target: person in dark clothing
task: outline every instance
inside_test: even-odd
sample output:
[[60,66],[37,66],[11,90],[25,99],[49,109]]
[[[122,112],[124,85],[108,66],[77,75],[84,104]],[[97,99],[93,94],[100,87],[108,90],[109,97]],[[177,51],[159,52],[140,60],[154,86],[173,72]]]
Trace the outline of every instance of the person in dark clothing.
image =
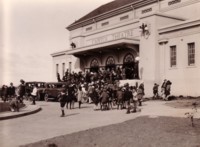
[[168,100],[168,96],[170,95],[171,87],[171,83],[172,85],[171,81],[168,80],[166,83],[165,92],[165,96],[164,100]]
[[126,87],[126,90],[124,92],[124,98],[127,110],[127,112],[125,113],[129,114],[130,112],[130,101],[133,97],[132,93],[129,87]]
[[70,84],[67,90],[68,96],[67,95],[68,99],[67,97],[67,103],[66,107],[68,108],[68,103],[70,103],[70,109],[73,109],[74,108],[75,96],[75,89],[73,85],[71,84]]
[[99,95],[97,91],[97,88],[96,90],[93,86],[92,89],[92,93],[90,95],[91,99],[95,105],[94,106],[94,110],[97,110],[98,105],[99,101]]
[[20,103],[23,103],[23,98],[25,94],[25,81],[21,79],[20,81],[21,83],[18,88],[18,99]]
[[5,103],[8,99],[8,87],[5,85],[3,85],[2,90],[2,99]]
[[116,98],[117,96],[117,109],[119,109],[119,106],[121,110],[123,106],[123,92],[121,87],[119,88],[118,88],[117,92],[116,96],[117,94]]
[[65,92],[65,90],[61,91],[60,95],[58,97],[60,102],[61,112],[61,117],[64,117],[65,115],[64,108],[67,101],[67,96]]
[[103,110],[108,109],[109,95],[106,89],[107,88],[104,88],[102,93],[101,94],[100,98],[101,96],[101,110]]
[[60,74],[58,72],[57,74],[57,78],[58,82],[61,82]]
[[159,94],[158,96],[158,89],[159,85],[155,83],[153,87],[153,96],[154,94],[153,99],[154,99],[158,98]]
[[8,89],[8,94],[10,98],[13,98],[15,95],[15,86],[14,88],[13,83],[10,83],[10,87]]

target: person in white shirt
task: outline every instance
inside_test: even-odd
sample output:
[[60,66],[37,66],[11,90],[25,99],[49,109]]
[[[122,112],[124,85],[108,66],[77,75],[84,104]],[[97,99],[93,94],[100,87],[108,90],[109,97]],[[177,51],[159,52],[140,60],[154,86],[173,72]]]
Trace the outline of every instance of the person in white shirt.
[[35,105],[36,104],[35,100],[37,95],[37,87],[38,86],[34,85],[33,90],[31,94],[33,101],[32,100],[32,105]]

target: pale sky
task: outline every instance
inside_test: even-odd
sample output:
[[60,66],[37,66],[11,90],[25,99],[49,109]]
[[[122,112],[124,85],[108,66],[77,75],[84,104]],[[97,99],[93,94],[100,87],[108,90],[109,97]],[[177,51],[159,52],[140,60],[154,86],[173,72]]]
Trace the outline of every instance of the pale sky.
[[0,0],[0,52],[1,50],[0,59],[0,86],[3,84],[8,84],[11,82],[18,86],[20,78],[26,81],[52,81],[52,58],[50,54],[55,52],[64,50],[69,48],[69,32],[65,28],[76,20],[103,4],[104,4],[109,2],[113,0]]

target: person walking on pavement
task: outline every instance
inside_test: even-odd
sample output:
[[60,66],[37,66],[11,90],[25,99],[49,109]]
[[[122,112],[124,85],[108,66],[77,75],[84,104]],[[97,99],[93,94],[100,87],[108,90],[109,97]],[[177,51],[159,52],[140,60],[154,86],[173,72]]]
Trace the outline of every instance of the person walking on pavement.
[[33,105],[37,104],[35,102],[37,94],[37,86],[38,85],[34,84],[33,90],[31,94],[32,98],[32,105]]
[[137,91],[138,103],[139,101],[139,106],[142,106],[142,101],[144,94],[145,96],[144,89],[144,85],[145,84],[141,83]]
[[83,93],[82,88],[83,87],[79,86],[77,94],[78,104],[79,104],[79,108],[80,110],[81,106],[83,98]]
[[21,83],[18,88],[18,99],[20,103],[23,103],[23,98],[25,94],[25,81],[21,79],[20,81]]
[[130,106],[130,101],[133,97],[131,90],[130,92],[130,88],[127,84],[126,89],[124,92],[124,98],[126,106],[127,112],[125,113],[129,114],[130,112],[131,107]]
[[133,100],[133,112],[132,110],[133,113],[137,112],[137,100],[138,102],[137,95],[137,91],[135,86],[134,86],[130,89],[132,90]]
[[67,101],[67,96],[65,92],[65,90],[64,90],[62,91],[61,92],[59,96],[58,95],[59,98],[61,110],[61,116],[59,117],[64,117],[65,115],[64,108]]

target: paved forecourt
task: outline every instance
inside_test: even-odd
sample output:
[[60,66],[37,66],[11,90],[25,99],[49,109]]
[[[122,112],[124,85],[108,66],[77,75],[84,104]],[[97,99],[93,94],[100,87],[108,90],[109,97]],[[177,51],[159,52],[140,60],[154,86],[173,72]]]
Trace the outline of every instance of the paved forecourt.
[[[185,117],[184,113],[192,110],[190,109],[176,109],[168,106],[164,106],[165,102],[161,101],[148,101],[143,103],[145,104],[141,107],[141,112],[136,113],[126,114],[126,110],[118,110],[116,109],[108,111],[93,111],[93,104],[83,104],[81,109],[75,108],[77,109],[69,110],[65,109],[66,117],[60,117],[60,108],[59,103],[55,102],[37,102],[37,105],[43,109],[40,112],[35,114],[17,118],[15,119],[4,120],[0,121],[0,143],[2,147],[13,147],[26,144],[31,143],[42,140],[72,133],[89,129],[123,122],[127,120],[133,119],[140,116],[148,116],[153,117],[164,116],[181,117]],[[196,117],[200,117],[199,113]]]

